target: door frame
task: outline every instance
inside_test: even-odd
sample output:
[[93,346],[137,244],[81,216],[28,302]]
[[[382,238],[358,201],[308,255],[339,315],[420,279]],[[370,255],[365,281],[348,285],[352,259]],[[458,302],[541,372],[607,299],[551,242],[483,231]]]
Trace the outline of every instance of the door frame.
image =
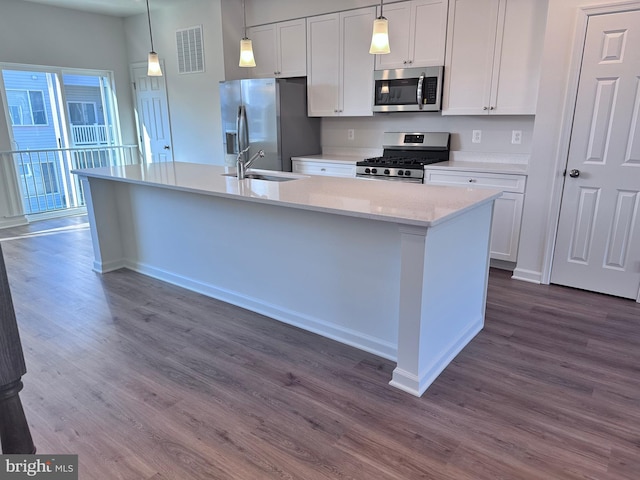
[[[621,13],[640,10],[640,0],[629,0],[624,2],[606,3],[578,8],[574,40],[572,51],[566,100],[563,110],[563,116],[562,125],[559,137],[558,153],[555,160],[554,167],[555,172],[564,172],[567,166],[575,111],[584,49],[589,19],[592,16],[606,14]],[[561,203],[566,177],[562,175],[555,175],[552,184],[552,193],[550,213],[548,221],[542,276],[542,283],[549,284],[550,280],[557,235],[559,226]],[[637,297],[637,302],[640,302],[640,290]]]
[[[137,68],[146,68],[148,64],[145,62],[134,62],[129,65],[129,69],[130,85],[133,101],[137,140],[140,153],[146,163],[148,158],[144,143],[142,140],[142,135],[139,115],[138,114],[138,102],[137,91],[135,87],[135,79],[134,70]],[[165,88],[164,87],[167,109],[167,115],[169,119],[169,135],[171,142],[171,146],[173,149],[173,136],[172,132],[169,101],[167,83],[165,63],[163,59],[159,59],[160,68],[162,72],[165,72],[164,76]],[[175,161],[174,156],[172,161]]]

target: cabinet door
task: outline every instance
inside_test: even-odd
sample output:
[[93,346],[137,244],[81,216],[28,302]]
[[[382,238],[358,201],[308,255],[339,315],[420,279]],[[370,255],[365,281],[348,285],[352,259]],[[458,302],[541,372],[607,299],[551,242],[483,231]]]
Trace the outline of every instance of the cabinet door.
[[308,116],[333,116],[338,115],[339,105],[340,73],[340,15],[336,13],[307,18],[307,76]]
[[368,53],[370,46],[373,22],[376,16],[376,7],[370,7],[341,13],[341,20],[343,36],[342,47],[343,58],[340,65],[342,85],[340,114],[346,116],[372,116],[374,56]]
[[277,27],[278,63],[277,76],[282,77],[306,76],[306,23],[304,19],[278,23]]
[[402,2],[383,7],[383,13],[389,22],[389,37],[391,52],[388,54],[376,56],[376,69],[392,69],[416,66],[440,66],[444,64],[448,0],[414,0],[409,2]]
[[495,200],[490,251],[490,258],[513,262],[517,262],[517,255],[524,195],[519,193],[504,192],[501,197]]
[[439,66],[444,65],[447,21],[448,0],[414,0],[411,4],[411,28],[412,34],[410,38],[411,66]]
[[247,29],[247,35],[252,41],[254,56],[256,63],[256,67],[249,69],[253,78],[259,78],[274,77],[278,69],[276,55],[277,55],[276,28],[275,24],[271,24]]
[[392,69],[410,67],[409,62],[412,58],[412,54],[410,54],[410,35],[414,34],[410,30],[410,26],[414,24],[411,19],[411,2],[400,2],[383,7],[383,16],[388,19],[389,27],[389,34],[390,54],[376,55],[376,69]]
[[496,50],[499,60],[494,78],[493,104],[495,108],[491,114],[535,114],[541,59],[542,47],[546,22],[546,8],[541,8],[540,3],[535,0],[507,0],[506,5],[503,28],[498,30],[499,34],[496,45]]
[[443,114],[455,115],[466,114],[485,114],[489,112],[492,74],[494,57],[494,49],[497,29],[499,0],[451,0],[447,39],[447,53],[445,63],[445,86],[443,94]]

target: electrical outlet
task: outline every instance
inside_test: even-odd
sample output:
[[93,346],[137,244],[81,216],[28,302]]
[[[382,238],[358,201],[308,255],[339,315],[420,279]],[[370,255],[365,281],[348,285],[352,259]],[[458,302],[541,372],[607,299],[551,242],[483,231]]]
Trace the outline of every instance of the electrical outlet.
[[521,144],[522,142],[522,131],[520,130],[513,130],[512,132],[512,136],[511,143],[514,144]]
[[481,143],[481,137],[482,135],[481,130],[473,130],[472,133],[472,143]]
[[353,141],[355,138],[355,133],[354,129],[348,129],[347,132],[347,138],[349,141]]

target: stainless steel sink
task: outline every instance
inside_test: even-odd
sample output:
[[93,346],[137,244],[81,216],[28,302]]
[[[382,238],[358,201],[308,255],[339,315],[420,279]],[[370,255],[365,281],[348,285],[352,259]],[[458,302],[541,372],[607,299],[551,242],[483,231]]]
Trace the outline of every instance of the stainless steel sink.
[[[296,180],[300,177],[288,177],[272,175],[265,174],[259,173],[248,173],[244,175],[246,179],[251,179],[269,181],[278,182],[282,182]],[[236,173],[227,173],[221,175],[228,176],[237,177]]]

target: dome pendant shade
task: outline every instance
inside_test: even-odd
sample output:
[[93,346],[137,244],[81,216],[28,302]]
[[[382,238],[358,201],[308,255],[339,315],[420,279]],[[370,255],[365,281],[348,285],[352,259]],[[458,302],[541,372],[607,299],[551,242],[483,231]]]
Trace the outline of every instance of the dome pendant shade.
[[148,56],[148,69],[147,76],[162,76],[162,73],[159,61],[158,54],[152,51]]
[[388,31],[388,20],[384,17],[381,16],[374,20],[372,39],[369,54],[386,54],[390,53],[390,49]]
[[246,37],[240,40],[240,52],[239,67],[256,67],[252,46],[252,41]]

